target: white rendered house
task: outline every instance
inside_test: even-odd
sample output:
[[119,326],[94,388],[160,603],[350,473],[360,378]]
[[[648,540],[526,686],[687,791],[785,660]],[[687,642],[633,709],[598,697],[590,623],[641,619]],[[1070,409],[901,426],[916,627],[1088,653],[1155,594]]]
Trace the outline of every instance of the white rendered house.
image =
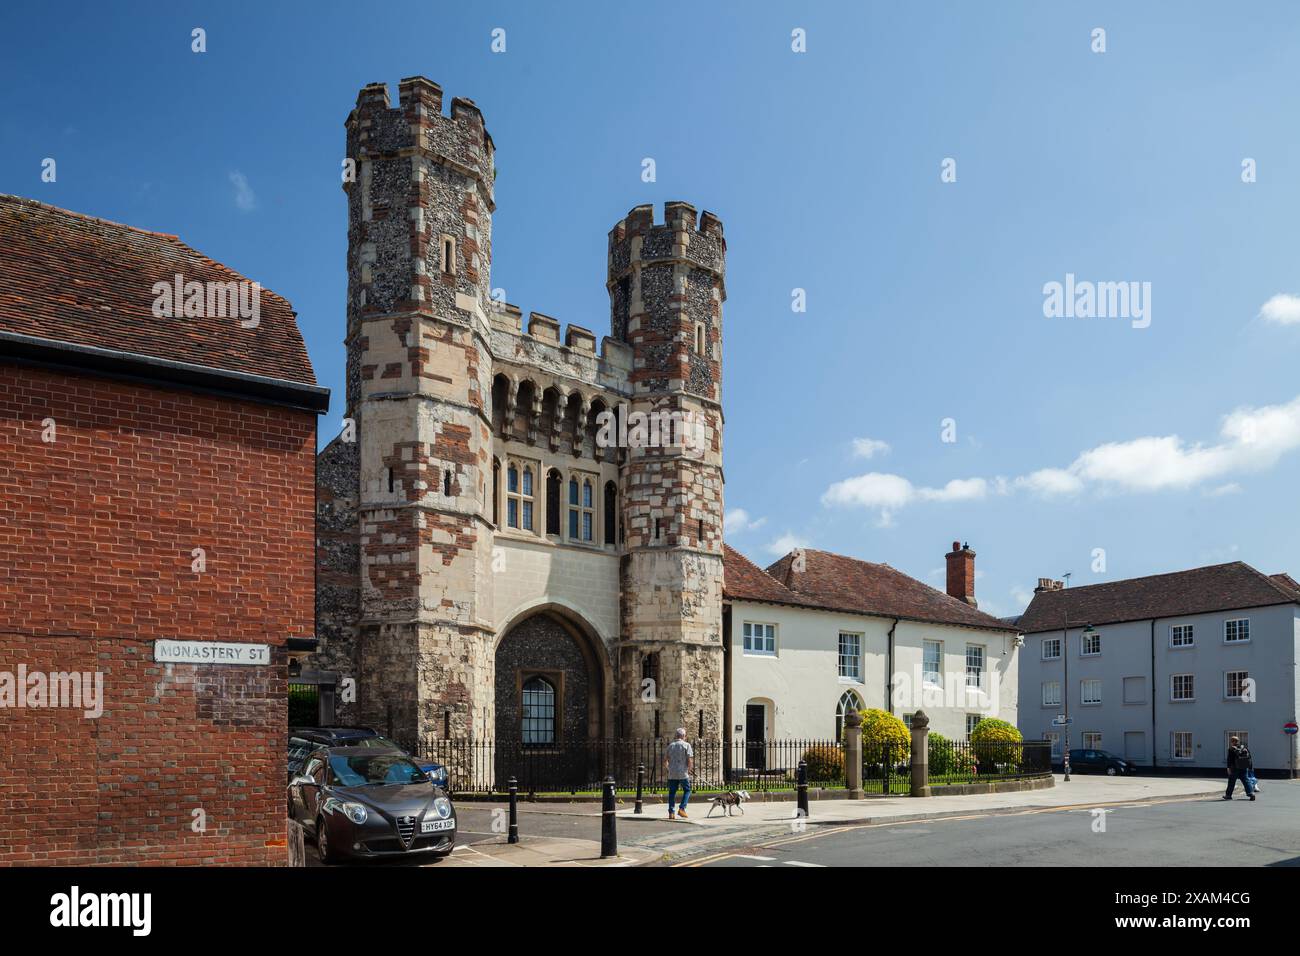
[[978,610],[973,593],[975,552],[955,542],[948,559],[947,593],[939,591],[891,567],[821,551],[799,550],[788,554],[764,571],[729,546],[725,552],[724,637],[727,648],[723,706],[731,741],[787,738],[838,740],[846,707],[887,709],[907,720],[919,708],[931,718],[931,730],[961,741],[980,718],[992,715],[1016,724],[1018,632],[1014,626]]

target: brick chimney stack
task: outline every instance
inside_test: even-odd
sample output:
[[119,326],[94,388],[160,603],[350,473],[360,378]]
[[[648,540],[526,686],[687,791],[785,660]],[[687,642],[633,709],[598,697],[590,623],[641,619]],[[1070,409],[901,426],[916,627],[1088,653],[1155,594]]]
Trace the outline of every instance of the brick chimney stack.
[[951,552],[946,555],[947,570],[946,583],[946,590],[949,595],[965,602],[974,607],[978,607],[974,590],[976,554],[967,545],[954,540]]
[[1038,578],[1038,585],[1035,589],[1035,594],[1047,591],[1063,590],[1064,586],[1064,582],[1059,580],[1054,580],[1050,578]]

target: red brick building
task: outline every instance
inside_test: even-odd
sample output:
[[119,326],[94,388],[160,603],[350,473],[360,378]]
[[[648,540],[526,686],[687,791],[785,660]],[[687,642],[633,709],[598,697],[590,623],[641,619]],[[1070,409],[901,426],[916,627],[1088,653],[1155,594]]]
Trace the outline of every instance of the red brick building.
[[[291,305],[170,236],[98,220],[15,197],[0,196],[0,672],[0,863],[282,864],[286,860],[284,811],[287,641],[313,635],[314,473],[317,415],[328,406],[328,392],[317,385]],[[161,662],[166,640],[216,661],[202,664]],[[184,292],[169,318],[164,284]]]

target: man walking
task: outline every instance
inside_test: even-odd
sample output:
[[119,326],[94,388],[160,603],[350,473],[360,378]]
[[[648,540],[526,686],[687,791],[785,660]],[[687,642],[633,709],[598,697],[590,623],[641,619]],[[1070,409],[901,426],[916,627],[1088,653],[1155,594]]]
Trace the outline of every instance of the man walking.
[[1237,780],[1240,779],[1251,802],[1256,799],[1250,779],[1249,772],[1252,768],[1253,761],[1248,749],[1242,746],[1239,737],[1233,735],[1229,740],[1229,745],[1226,760],[1228,775],[1227,789],[1223,799],[1231,800],[1234,792]]
[[[693,749],[687,741],[685,728],[677,728],[674,741],[668,745],[664,765],[667,772],[668,786],[668,816],[670,820],[676,817],[687,818],[686,808],[691,793],[690,782],[690,775],[693,771]],[[679,808],[675,813],[676,795],[679,785],[682,791],[682,796]]]

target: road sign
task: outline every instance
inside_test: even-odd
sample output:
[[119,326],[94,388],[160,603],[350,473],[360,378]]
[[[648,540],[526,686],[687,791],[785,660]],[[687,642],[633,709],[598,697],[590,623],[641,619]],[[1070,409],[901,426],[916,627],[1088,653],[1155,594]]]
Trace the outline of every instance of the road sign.
[[1058,715],[1052,722],[1054,726],[1065,726],[1073,723],[1073,718],[1062,715]]
[[1300,728],[1295,721],[1291,721],[1284,724],[1283,729],[1286,734],[1295,736]]

